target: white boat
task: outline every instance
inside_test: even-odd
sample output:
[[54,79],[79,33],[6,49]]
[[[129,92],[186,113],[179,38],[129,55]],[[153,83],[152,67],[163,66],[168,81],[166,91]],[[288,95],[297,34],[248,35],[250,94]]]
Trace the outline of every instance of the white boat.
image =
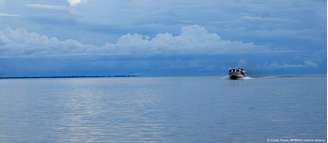
[[229,70],[229,78],[233,80],[241,79],[245,77],[246,77],[246,70],[243,68],[232,68],[230,69]]

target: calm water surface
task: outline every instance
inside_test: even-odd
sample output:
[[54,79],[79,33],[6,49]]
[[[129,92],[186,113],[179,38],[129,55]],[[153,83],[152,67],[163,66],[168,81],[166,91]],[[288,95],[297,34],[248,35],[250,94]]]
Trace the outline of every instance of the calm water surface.
[[203,143],[238,142],[261,143],[268,139],[283,138],[316,139],[326,139],[326,78],[320,77],[285,78],[259,79],[232,81],[223,79],[219,77],[167,77],[163,78],[87,78],[65,79],[22,79],[0,80],[0,143],[35,143],[52,142],[65,143],[75,142],[146,143],[150,142],[177,143]]

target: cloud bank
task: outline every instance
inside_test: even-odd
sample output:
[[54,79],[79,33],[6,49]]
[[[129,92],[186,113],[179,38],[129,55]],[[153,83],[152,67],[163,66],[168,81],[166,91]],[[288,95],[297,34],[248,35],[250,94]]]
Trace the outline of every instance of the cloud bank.
[[55,37],[51,37],[37,33],[27,31],[23,29],[17,29],[7,28],[0,31],[0,56],[4,57],[7,56],[35,56],[40,55],[44,56],[63,55],[88,55],[93,54],[116,55],[139,55],[170,54],[205,54],[234,53],[248,53],[256,51],[260,52],[264,52],[266,48],[256,45],[257,44],[238,41],[233,41],[222,39],[218,34],[209,32],[207,29],[198,25],[182,26],[180,33],[175,35],[171,33],[160,33],[152,37],[151,37],[136,33],[132,34],[125,34],[119,37],[116,42],[107,42],[106,44],[100,45],[85,44],[76,40],[68,39],[60,39]]
[[24,6],[31,8],[44,9],[53,10],[64,11],[68,10],[68,7],[66,6],[60,5],[56,5],[40,4],[27,4]]

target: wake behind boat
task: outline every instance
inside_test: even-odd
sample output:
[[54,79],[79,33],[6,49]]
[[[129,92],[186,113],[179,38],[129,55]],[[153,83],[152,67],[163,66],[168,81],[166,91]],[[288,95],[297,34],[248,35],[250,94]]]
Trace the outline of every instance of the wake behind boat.
[[237,68],[233,68],[229,69],[229,78],[233,80],[242,79],[246,77],[246,70],[244,68],[240,68],[241,67]]

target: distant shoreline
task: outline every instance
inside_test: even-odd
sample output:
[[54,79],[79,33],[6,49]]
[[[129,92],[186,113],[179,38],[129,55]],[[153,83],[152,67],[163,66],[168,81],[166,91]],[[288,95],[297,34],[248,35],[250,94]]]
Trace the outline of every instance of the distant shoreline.
[[102,78],[117,77],[140,77],[136,75],[110,75],[108,76],[23,76],[7,77],[0,77],[0,79],[34,79],[49,78]]
[[[57,79],[64,78],[116,78],[123,77],[121,78],[138,77],[192,77],[207,76],[224,77],[227,75],[165,75],[153,76],[135,75],[104,75],[96,76],[98,75],[91,76],[93,75],[87,76],[77,76],[73,75],[71,76],[15,76],[1,77],[0,75],[0,80],[3,79],[46,79],[46,78],[50,79],[54,79],[59,78]],[[325,77],[326,79],[327,75],[325,74],[306,74],[302,75],[297,74],[299,75],[262,75],[250,76],[250,77],[255,79],[268,78],[284,78],[303,77]]]

